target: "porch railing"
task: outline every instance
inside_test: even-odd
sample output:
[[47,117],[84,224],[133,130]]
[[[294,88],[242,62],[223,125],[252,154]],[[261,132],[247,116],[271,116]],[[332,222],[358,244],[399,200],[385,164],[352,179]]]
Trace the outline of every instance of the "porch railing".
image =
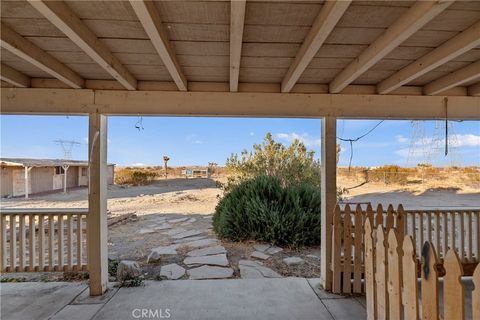
[[2,209],[0,211],[0,272],[27,272],[50,271],[74,271],[87,270],[87,219],[88,209]]
[[438,257],[441,262],[449,249],[455,249],[463,265],[467,274],[472,272],[472,268],[480,259],[480,209],[420,210],[404,210],[401,204],[396,210],[390,205],[385,211],[380,204],[374,209],[369,205],[364,209],[358,204],[355,209],[346,204],[343,210],[338,205],[334,213],[332,229],[332,261],[331,268],[333,275],[332,292],[337,293],[362,293],[366,290],[363,284],[364,276],[364,241],[363,237],[365,222],[368,218],[374,229],[380,224],[388,231],[394,227],[401,238],[406,234],[412,236],[417,254],[416,260],[420,260],[421,245],[426,241],[433,243],[438,249]]

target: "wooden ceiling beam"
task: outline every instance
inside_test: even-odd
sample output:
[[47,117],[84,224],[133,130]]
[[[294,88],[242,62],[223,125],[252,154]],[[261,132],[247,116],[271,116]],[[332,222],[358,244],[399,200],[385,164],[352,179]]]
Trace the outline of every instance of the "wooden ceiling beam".
[[243,35],[244,25],[246,6],[246,0],[231,0],[230,38],[230,92],[237,92],[238,90],[239,75],[240,69]]
[[468,51],[480,45],[480,21],[479,21],[456,36],[452,38],[409,65],[400,70],[388,78],[384,80],[377,85],[377,91],[381,94],[386,94],[434,69]]
[[330,93],[339,93],[351,83],[411,36],[413,34],[434,18],[455,1],[438,1],[421,1],[417,2],[411,7],[399,18],[378,38],[330,82],[329,87]]
[[65,83],[69,86],[76,89],[84,87],[84,79],[64,64],[59,61],[54,57],[23,37],[12,29],[3,23],[1,23],[1,28],[0,45],[4,48],[33,65]]
[[63,1],[48,1],[28,0],[31,5],[38,10],[41,14],[61,31],[115,79],[121,83],[127,90],[136,90],[137,82],[135,78],[126,68],[110,51],[105,44],[100,41],[97,37],[75,14]]
[[281,88],[281,92],[289,92],[293,87],[329,35],[352,1],[350,0],[344,1],[326,1],[311,28],[297,54],[295,59],[291,65],[282,81]]
[[1,63],[0,75],[0,79],[13,85],[19,87],[25,88],[30,87],[31,79],[26,75],[7,65],[3,63]]
[[480,82],[475,84],[474,84],[468,87],[467,91],[470,96],[480,96]]
[[[70,89],[0,88],[1,105],[0,114],[87,114],[93,112],[109,115],[135,115],[182,116],[253,117],[290,117],[317,118],[327,116],[335,116],[341,118],[370,119],[402,119],[406,120],[423,119],[444,119],[445,115],[444,96],[364,95],[340,94],[258,93],[154,91],[146,91]],[[480,98],[468,96],[456,97],[451,96],[449,100],[449,119],[468,120],[480,120]]]
[[135,0],[130,0],[131,5],[150,39],[154,47],[164,63],[172,78],[177,85],[180,91],[187,91],[187,81],[176,58],[173,48],[170,44],[167,34],[162,25],[162,21],[153,1]]
[[433,81],[424,86],[423,91],[424,95],[435,95],[445,91],[449,89],[480,78],[480,60],[449,74]]

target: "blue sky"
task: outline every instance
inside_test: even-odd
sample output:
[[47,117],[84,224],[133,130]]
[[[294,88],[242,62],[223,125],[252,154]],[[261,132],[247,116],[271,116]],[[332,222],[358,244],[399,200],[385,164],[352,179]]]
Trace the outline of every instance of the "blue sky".
[[[261,142],[267,132],[271,132],[277,140],[287,144],[295,138],[299,138],[319,156],[320,150],[320,119],[264,119],[143,117],[143,131],[135,128],[139,117],[109,117],[108,124],[108,161],[121,165],[160,165],[164,154],[169,156],[171,165],[205,165],[212,160],[222,165],[231,153],[251,148],[252,144]],[[385,164],[398,164],[404,166],[411,166],[421,162],[430,162],[436,165],[480,165],[480,121],[450,122],[450,141],[451,151],[448,157],[443,156],[444,134],[444,124],[433,121],[417,122],[415,131],[410,121],[385,121],[368,136],[354,144],[353,166],[375,166]],[[73,159],[87,159],[88,117],[42,116],[0,116],[1,131],[1,144],[0,153],[2,157],[61,158],[63,154],[60,146],[53,141],[59,139],[79,141],[81,144],[72,148]],[[379,122],[375,120],[337,120],[337,136],[344,138],[354,138],[363,134]],[[350,145],[341,141],[342,149],[339,166],[347,166],[350,153]],[[413,133],[417,133],[416,143],[411,147],[411,138]]]

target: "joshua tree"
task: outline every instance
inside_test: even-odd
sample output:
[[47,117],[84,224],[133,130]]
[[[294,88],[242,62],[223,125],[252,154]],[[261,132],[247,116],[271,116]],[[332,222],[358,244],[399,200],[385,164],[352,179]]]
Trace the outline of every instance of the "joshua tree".
[[212,175],[216,172],[216,168],[218,165],[217,163],[213,162],[209,162],[208,165],[208,175]]
[[168,168],[167,164],[170,159],[168,156],[164,156],[163,158],[164,162],[165,178],[166,180],[168,172]]

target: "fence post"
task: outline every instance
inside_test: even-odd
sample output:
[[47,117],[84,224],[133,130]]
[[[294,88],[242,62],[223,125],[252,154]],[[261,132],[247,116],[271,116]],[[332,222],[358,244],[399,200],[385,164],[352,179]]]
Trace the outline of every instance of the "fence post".
[[372,222],[370,219],[366,219],[365,226],[365,231],[364,235],[365,239],[365,287],[366,295],[367,317],[368,320],[373,320],[377,319],[376,306],[376,296],[375,273],[375,256],[374,243],[372,235]]
[[357,205],[354,217],[354,231],[355,229],[354,238],[354,273],[353,278],[354,276],[353,291],[355,293],[362,293],[362,286],[361,282],[363,261],[362,262],[363,251],[364,253],[363,246],[363,221],[362,217],[363,213],[360,204]]
[[444,319],[464,319],[465,312],[464,311],[464,286],[460,279],[464,275],[462,265],[455,250],[449,250],[446,255],[444,261],[445,274],[444,279],[443,301],[444,307]]
[[423,244],[421,255],[422,255],[422,275],[421,284],[422,314],[422,319],[429,320],[439,320],[438,287],[438,276],[436,268],[437,260],[437,256],[434,247],[428,241]]
[[473,275],[473,281],[475,288],[472,293],[472,319],[480,319],[480,263],[476,268]]

